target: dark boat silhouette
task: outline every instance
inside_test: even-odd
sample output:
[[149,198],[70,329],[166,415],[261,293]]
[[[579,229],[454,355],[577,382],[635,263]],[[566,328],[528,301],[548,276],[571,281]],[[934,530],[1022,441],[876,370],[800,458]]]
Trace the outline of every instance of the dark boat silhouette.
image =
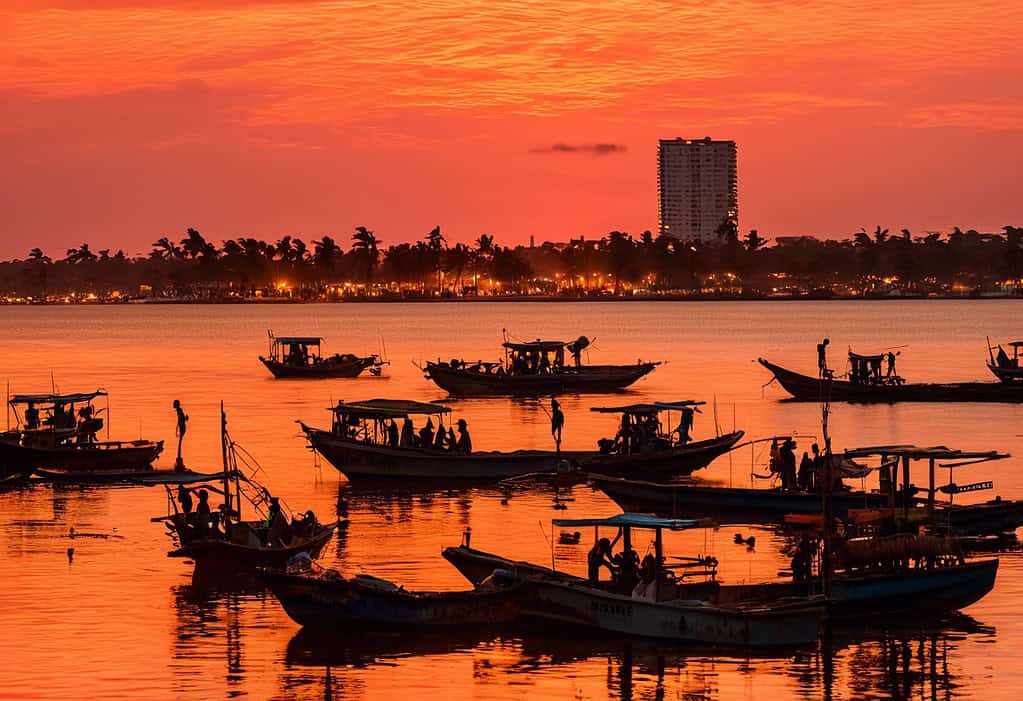
[[360,356],[349,354],[337,354],[330,356],[323,356],[320,351],[323,339],[319,337],[275,337],[272,332],[268,332],[270,343],[269,353],[267,357],[260,356],[260,360],[277,379],[356,378],[368,369],[375,374],[379,374],[381,366],[385,364],[378,355]]

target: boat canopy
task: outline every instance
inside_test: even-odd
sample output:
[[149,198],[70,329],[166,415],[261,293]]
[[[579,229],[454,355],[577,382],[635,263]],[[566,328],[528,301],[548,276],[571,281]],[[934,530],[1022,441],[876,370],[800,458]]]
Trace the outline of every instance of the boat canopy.
[[299,337],[273,337],[274,344],[285,345],[312,345],[316,346],[320,345],[322,341],[322,337]]
[[437,415],[451,412],[451,408],[443,405],[408,400],[373,399],[369,400],[347,403],[340,402],[337,406],[331,408],[332,411],[362,418],[399,418],[411,415]]
[[877,456],[896,457],[905,457],[912,459],[969,460],[976,462],[982,462],[1009,458],[1009,454],[996,451],[963,451],[942,446],[924,447],[909,445],[888,445],[886,446],[875,446],[845,450],[844,455],[849,458]]
[[1015,348],[1019,348],[1023,347],[1023,340],[1017,340],[1019,341],[1014,341],[1006,343],[1007,346]]
[[504,348],[514,351],[525,352],[531,351],[550,352],[557,351],[569,345],[569,342],[537,339],[538,340],[526,342],[505,342],[502,344]]
[[850,359],[870,361],[879,361],[885,358],[886,354],[860,354],[850,351],[849,350],[849,355]]
[[649,529],[666,529],[676,531],[702,527],[706,525],[704,521],[691,519],[675,519],[663,518],[648,514],[625,513],[605,518],[575,519],[556,519],[552,521],[554,526],[567,528],[576,527],[588,527],[592,526],[601,527],[623,527]]
[[84,393],[58,394],[33,394],[15,395],[10,398],[9,404],[65,404],[87,402],[99,396],[107,396],[107,392],[99,389],[94,392]]
[[664,411],[677,411],[687,408],[692,408],[707,404],[705,401],[687,400],[682,400],[671,402],[662,402],[644,403],[614,407],[591,407],[590,411],[601,413],[642,414],[658,413]]

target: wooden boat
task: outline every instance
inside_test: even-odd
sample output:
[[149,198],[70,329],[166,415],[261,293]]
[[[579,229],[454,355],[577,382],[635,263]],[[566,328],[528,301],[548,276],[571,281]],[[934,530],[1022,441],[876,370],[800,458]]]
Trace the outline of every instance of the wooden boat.
[[[725,487],[696,484],[665,484],[643,481],[593,476],[592,483],[626,512],[650,513],[673,518],[683,514],[702,517],[712,517],[720,521],[737,523],[762,522],[781,522],[788,514],[820,514],[823,502],[819,493],[783,490],[779,488],[765,489]],[[877,493],[857,491],[853,492],[832,492],[833,513],[837,516],[843,516],[851,509],[879,508],[887,504],[886,496]]]
[[[993,588],[999,564],[997,559],[984,559],[932,568],[904,568],[886,571],[838,572],[832,576],[829,614],[836,620],[853,621],[905,613],[942,613],[960,610],[980,600]],[[716,582],[679,585],[676,595],[698,597],[713,605],[724,606],[790,600],[794,597],[808,597],[821,593],[822,585],[818,576],[804,582],[787,581],[763,583],[727,585]],[[512,560],[462,545],[447,548],[441,553],[469,582],[480,581],[497,569],[517,573],[520,577],[563,581],[583,586],[586,580],[531,563]]]
[[1023,402],[1023,384],[1012,384],[989,382],[877,384],[852,382],[840,379],[832,379],[826,383],[822,379],[793,372],[759,357],[758,362],[773,373],[780,385],[797,401],[821,401],[827,383],[831,401],[858,403],[931,402],[975,402],[1016,403]]
[[385,363],[378,355],[358,356],[351,354],[336,354],[332,356],[322,356],[321,351],[322,337],[276,337],[269,331],[270,346],[268,356],[259,358],[275,378],[300,379],[353,378],[358,376],[368,369],[373,374],[380,375],[380,369]]
[[[467,545],[443,550],[443,555],[472,582],[483,581],[497,568],[530,583],[534,596],[523,604],[523,615],[556,624],[579,626],[603,632],[676,641],[747,647],[775,647],[815,643],[824,606],[821,597],[795,596],[756,601],[752,598],[721,605],[708,597],[721,586],[714,580],[716,560],[705,558],[686,560],[676,565],[666,565],[662,550],[662,530],[681,530],[700,526],[698,521],[673,520],[638,514],[623,514],[609,518],[554,520],[555,527],[572,528],[599,527],[622,529],[625,552],[630,552],[632,532],[640,528],[654,532],[654,553],[646,558],[642,575],[637,574],[636,583],[595,582],[527,563],[519,563],[470,549]],[[686,582],[703,576],[703,581]]]
[[511,623],[519,617],[525,582],[512,579],[505,586],[482,584],[480,588],[468,591],[446,592],[409,591],[388,581],[366,575],[345,578],[333,569],[316,573],[260,572],[260,579],[266,583],[287,613],[298,624],[313,628],[409,628],[417,631],[426,628],[483,626]]
[[[168,553],[169,557],[189,558],[195,562],[195,574],[237,576],[244,574],[254,576],[258,568],[281,569],[295,556],[305,552],[312,558],[317,557],[333,534],[337,524],[321,524],[311,511],[289,520],[280,504],[251,474],[243,475],[236,446],[227,434],[226,417],[221,406],[221,415],[223,466],[221,489],[208,488],[224,496],[224,504],[219,510],[211,510],[211,519],[204,523],[199,516],[199,510],[182,509],[169,484],[165,486],[171,513],[151,520],[165,522],[176,547]],[[258,518],[251,520],[242,520],[242,502],[247,502]],[[251,473],[259,467],[249,464]],[[203,490],[198,490],[201,502]]]
[[96,435],[105,423],[99,415],[104,409],[96,410],[93,405],[95,398],[108,396],[106,392],[98,390],[91,393],[15,395],[9,401],[18,422],[18,429],[0,434],[0,472],[7,474],[30,473],[42,468],[69,474],[92,474],[111,471],[148,471],[163,449],[163,441],[136,440],[132,441],[97,440]]
[[[524,450],[508,452],[480,451],[465,453],[431,447],[397,446],[386,443],[384,422],[419,415],[442,417],[452,410],[442,405],[399,400],[375,399],[361,402],[343,403],[331,408],[333,417],[331,430],[317,429],[298,421],[311,446],[349,479],[372,478],[499,480],[537,473],[552,473],[569,469],[582,469],[600,474],[655,475],[666,477],[688,474],[707,465],[714,459],[732,449],[744,435],[739,431],[700,441],[670,444],[636,452],[612,453],[601,451],[558,451]],[[655,409],[662,412],[669,404],[661,404]]]
[[1001,345],[997,346],[998,351],[997,356],[994,352],[995,348],[988,339],[989,360],[987,364],[988,369],[1004,384],[1023,383],[1023,368],[1020,364],[1020,349],[1023,345],[1023,341],[1014,341],[1006,344],[1012,351],[1011,358]]
[[38,469],[35,474],[41,481],[82,484],[126,484],[149,485],[185,485],[218,481],[223,479],[223,472],[202,473],[189,470],[162,469],[138,470],[113,470],[93,472],[72,472]]
[[[585,336],[573,342],[542,340],[521,343],[507,341],[503,343],[505,358],[503,362],[468,362],[461,360],[427,362],[424,371],[426,377],[453,396],[542,396],[572,393],[604,393],[620,391],[631,385],[654,370],[660,362],[638,362],[634,365],[581,365],[581,351],[591,343]],[[573,354],[576,362],[572,365],[565,365],[565,350]]]

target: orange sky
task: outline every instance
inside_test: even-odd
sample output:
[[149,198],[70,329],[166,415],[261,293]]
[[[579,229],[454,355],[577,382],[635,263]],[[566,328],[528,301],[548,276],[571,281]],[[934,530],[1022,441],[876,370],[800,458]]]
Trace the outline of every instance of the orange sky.
[[[862,226],[996,229],[1007,223],[1023,225],[1019,174],[1023,151],[1023,3],[729,0],[694,3],[644,0],[341,2],[186,0],[145,3],[128,0],[7,0],[0,3],[0,208],[4,213],[0,257],[21,256],[38,243],[53,255],[80,241],[140,253],[156,238],[194,225],[210,237],[348,234],[354,225],[367,225],[386,242],[413,239],[440,223],[451,240],[469,240],[485,230],[508,242],[597,234],[615,228],[636,232],[656,226],[655,140],[673,136],[731,138],[739,141],[740,225],[773,235],[808,232],[842,237]],[[549,152],[553,144],[580,146],[602,143],[624,147],[601,156],[587,150]]]

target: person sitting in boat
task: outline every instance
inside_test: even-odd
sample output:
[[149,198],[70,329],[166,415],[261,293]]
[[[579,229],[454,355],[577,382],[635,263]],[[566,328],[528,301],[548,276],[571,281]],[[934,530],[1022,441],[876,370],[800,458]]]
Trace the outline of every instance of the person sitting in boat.
[[447,430],[443,424],[443,420],[440,419],[436,434],[433,447],[437,450],[445,450],[447,443]]
[[25,411],[25,419],[26,429],[32,430],[40,427],[40,413],[33,402],[29,402]]
[[595,585],[600,583],[600,568],[605,566],[614,578],[616,573],[616,569],[612,559],[612,552],[613,546],[612,541],[605,537],[598,540],[591,549],[587,556],[588,570],[588,578],[591,583]]
[[76,428],[77,438],[77,442],[82,443],[92,443],[96,442],[96,435],[98,420],[94,419],[94,410],[91,405],[87,405],[78,410],[78,420]]
[[612,561],[616,567],[617,573],[615,580],[620,592],[625,593],[631,593],[639,581],[640,560],[638,555],[634,549],[629,547],[613,557]]
[[467,427],[467,423],[465,419],[459,419],[457,423],[459,433],[456,444],[456,452],[467,455],[472,453],[472,446],[471,439]]
[[643,559],[639,569],[639,580],[632,591],[632,598],[656,600],[657,587],[660,571],[660,566],[654,554],[648,553]]
[[769,452],[769,473],[778,474],[781,472],[780,461],[780,452],[777,438],[773,438]]
[[387,443],[390,448],[398,448],[400,444],[400,436],[398,427],[396,421],[392,418],[387,426],[386,433],[387,431]]
[[871,377],[875,383],[880,383],[882,376],[882,356],[878,356],[870,359],[870,363]]
[[810,541],[804,534],[801,538],[794,552],[791,562],[791,566],[793,581],[798,582],[808,582],[812,573],[812,565],[814,549],[811,545]]
[[458,449],[458,440],[455,434],[454,426],[449,426],[446,441],[446,449],[452,452],[456,452]]
[[399,442],[399,447],[404,448],[410,448],[414,447],[415,439],[415,433],[413,424],[410,418],[407,415],[403,420]]
[[427,449],[433,446],[434,438],[434,428],[432,418],[428,417],[426,423],[419,432],[419,446]]
[[268,544],[272,547],[283,547],[290,539],[289,527],[278,498],[276,497],[271,497],[266,520],[266,526],[268,530],[267,539]]
[[551,371],[551,364],[549,356],[547,353],[541,353],[538,368],[540,374],[549,374]]

